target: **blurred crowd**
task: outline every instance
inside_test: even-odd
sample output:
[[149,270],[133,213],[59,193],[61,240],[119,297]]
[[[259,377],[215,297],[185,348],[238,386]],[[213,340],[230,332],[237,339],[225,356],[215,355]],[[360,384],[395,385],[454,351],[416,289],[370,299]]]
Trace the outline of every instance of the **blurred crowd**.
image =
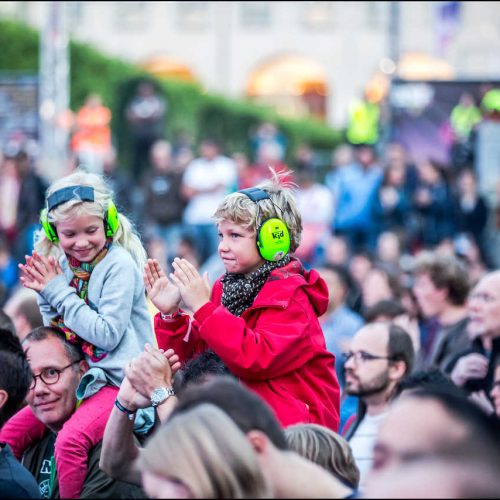
[[[228,154],[223,143],[208,136],[197,146],[186,137],[172,143],[155,131],[135,147],[133,169],[120,164],[109,134],[105,133],[105,147],[97,150],[84,148],[75,131],[68,173],[77,167],[103,174],[114,193],[117,207],[135,223],[148,253],[168,271],[175,256],[188,259],[213,282],[225,272],[217,253],[218,236],[212,213],[228,193],[253,186],[270,176],[269,166],[296,185],[295,193],[302,220],[302,243],[294,254],[323,277],[329,289],[328,310],[320,319],[328,350],[336,356],[336,371],[342,389],[340,433],[313,427],[287,428],[275,450],[264,426],[265,444],[250,434],[257,424],[248,421],[245,429],[229,408],[213,409],[220,405],[207,389],[193,389],[179,400],[192,401],[166,422],[163,438],[173,444],[179,418],[218,422],[205,430],[217,441],[248,438],[260,453],[251,492],[243,490],[242,497],[279,497],[309,491],[311,498],[329,493],[331,498],[420,498],[432,486],[436,498],[497,498],[500,485],[495,469],[500,462],[498,423],[500,416],[500,280],[498,249],[500,234],[500,178],[497,204],[480,192],[474,163],[442,166],[430,160],[415,163],[402,144],[394,142],[383,145],[343,143],[328,153],[329,163],[321,166],[316,150],[303,143],[289,156],[286,136],[272,122],[259,125],[248,139],[251,155],[242,151]],[[34,295],[20,287],[18,265],[31,252],[49,181],[39,167],[36,149],[21,142],[3,144],[0,162],[0,306],[13,319],[19,338],[42,324]],[[227,382],[211,387],[222,398],[241,398],[241,407],[258,415],[263,411]],[[288,448],[328,470],[341,483],[323,484],[316,471],[286,455]],[[142,469],[158,474],[158,463],[169,459],[151,445],[142,459]],[[300,470],[309,486],[301,490],[296,474]],[[235,490],[203,490],[205,494],[235,494]],[[110,117],[102,108],[97,114],[109,125]],[[103,106],[94,95],[86,105]],[[237,452],[228,443],[219,453]],[[156,102],[157,118],[167,108]],[[226,429],[231,438],[217,434],[217,427]],[[275,471],[273,478],[267,477],[266,468]],[[209,362],[199,370],[212,370]]]

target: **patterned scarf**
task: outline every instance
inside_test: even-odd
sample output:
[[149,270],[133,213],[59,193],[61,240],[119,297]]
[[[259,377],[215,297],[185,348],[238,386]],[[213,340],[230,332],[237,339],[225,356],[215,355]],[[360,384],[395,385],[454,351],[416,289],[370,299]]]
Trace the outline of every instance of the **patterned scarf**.
[[223,290],[221,302],[233,315],[240,316],[246,309],[252,305],[257,295],[264,285],[272,270],[287,265],[290,261],[290,256],[286,255],[283,259],[275,262],[267,261],[260,267],[246,278],[243,274],[226,273],[221,281]]
[[[103,260],[107,254],[112,242],[112,238],[107,238],[106,242],[102,250],[96,256],[92,262],[88,263],[79,261],[73,257],[69,257],[68,261],[70,267],[74,275],[69,285],[76,289],[77,295],[87,303],[88,301],[88,286],[91,274],[96,265]],[[88,342],[81,338],[65,325],[63,316],[59,316],[51,321],[51,325],[62,330],[69,342],[80,344],[84,353],[89,356],[90,360],[94,362],[102,360],[108,353],[100,348]]]

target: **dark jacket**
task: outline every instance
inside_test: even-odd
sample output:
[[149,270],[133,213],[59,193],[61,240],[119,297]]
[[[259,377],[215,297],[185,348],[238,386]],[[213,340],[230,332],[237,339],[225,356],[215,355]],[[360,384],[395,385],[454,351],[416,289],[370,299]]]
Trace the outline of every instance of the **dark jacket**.
[[480,379],[468,379],[463,388],[466,392],[470,393],[484,390],[488,396],[493,386],[496,365],[496,361],[500,356],[500,337],[494,338],[492,342],[492,348],[491,352],[487,352],[480,337],[478,337],[472,341],[470,348],[467,349],[460,352],[451,359],[447,364],[443,370],[450,375],[459,359],[473,353],[478,353],[486,356],[489,360],[488,370],[486,376]]
[[153,170],[146,174],[143,184],[143,188],[145,193],[144,208],[144,217],[147,222],[151,222],[162,225],[166,225],[181,222],[183,212],[187,202],[181,197],[182,173],[173,172],[163,173],[158,173]]

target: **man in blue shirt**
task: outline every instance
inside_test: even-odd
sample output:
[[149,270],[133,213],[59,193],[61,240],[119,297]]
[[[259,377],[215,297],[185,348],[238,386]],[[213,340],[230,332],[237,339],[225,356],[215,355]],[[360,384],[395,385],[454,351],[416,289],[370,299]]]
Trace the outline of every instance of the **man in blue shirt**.
[[335,234],[346,235],[353,251],[373,248],[375,241],[372,207],[377,190],[382,180],[383,170],[377,163],[373,146],[362,144],[356,146],[356,158],[354,163],[342,167],[328,174],[325,179],[326,185],[332,190],[335,201],[335,214],[332,229]]

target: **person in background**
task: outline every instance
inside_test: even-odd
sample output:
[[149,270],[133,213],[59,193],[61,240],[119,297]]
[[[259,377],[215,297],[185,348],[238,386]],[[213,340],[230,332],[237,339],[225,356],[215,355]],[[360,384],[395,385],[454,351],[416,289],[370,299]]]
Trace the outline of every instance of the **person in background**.
[[237,173],[236,166],[233,160],[222,154],[221,147],[218,141],[212,138],[205,138],[200,145],[200,156],[187,165],[183,175],[181,189],[183,198],[188,202],[183,214],[183,221],[185,231],[190,235],[196,247],[196,251],[202,264],[217,251],[218,238],[216,229],[213,223],[212,214],[227,194],[235,190],[237,183]]
[[321,466],[349,487],[356,491],[358,487],[360,473],[353,456],[350,446],[344,438],[326,427],[315,424],[295,424],[285,429],[285,434],[289,448],[305,458]]
[[26,150],[22,150],[16,156],[15,163],[20,184],[19,187],[19,195],[17,200],[16,223],[18,230],[17,240],[14,249],[14,254],[18,262],[24,261],[24,256],[31,253],[35,244],[35,233],[40,229],[39,218],[39,214],[45,203],[45,194],[48,187],[48,183],[44,176],[40,175],[37,171],[36,165]]
[[150,498],[271,498],[271,487],[260,466],[257,454],[245,435],[225,412],[213,405],[204,403],[179,415],[170,417],[147,443],[138,460],[138,466],[142,474],[142,482],[144,489]]
[[421,341],[421,355],[416,363],[418,368],[426,368],[434,365],[444,369],[453,356],[470,346],[470,340],[467,334],[468,317],[466,303],[470,288],[470,282],[466,266],[455,256],[440,253],[436,251],[427,251],[419,253],[414,262],[413,270],[414,282],[412,288],[423,316],[427,319],[435,321],[435,327],[426,331],[426,335]]
[[[80,345],[68,341],[60,331],[50,327],[41,327],[30,333],[24,340],[22,345],[32,373],[26,401],[36,420],[44,426],[45,430],[22,454],[22,462],[36,479],[42,498],[72,498],[62,494],[62,490],[69,487],[60,474],[61,470],[56,459],[55,442],[60,435],[65,432],[68,421],[100,393],[88,397],[81,405],[77,404],[77,389],[82,379],[90,369]],[[83,476],[81,492],[76,498],[144,498],[144,492],[139,488],[113,480],[99,469],[99,461],[102,445],[102,436],[81,455],[75,434],[90,436],[96,433],[96,427],[104,428],[107,418],[107,408],[97,405],[98,415],[79,428],[77,433],[71,430],[69,448],[63,459],[75,462],[84,461]]]
[[472,169],[465,169],[460,172],[456,183],[457,195],[454,199],[453,212],[452,216],[456,223],[456,232],[471,235],[479,249],[483,260],[487,259],[487,254],[484,244],[485,231],[489,216],[489,208],[485,197],[479,193],[475,174]]
[[43,326],[43,320],[37,300],[37,294],[32,290],[24,288],[18,288],[6,303],[4,309],[7,314],[11,317],[14,323],[16,333],[21,341],[33,330],[38,327]]
[[469,318],[468,333],[471,340],[469,348],[460,351],[451,359],[445,370],[457,386],[463,388],[466,394],[484,398],[493,412],[493,407],[488,399],[489,394],[493,387],[497,360],[500,359],[500,271],[496,270],[489,273],[480,280],[472,290],[468,298],[467,309]]
[[141,189],[144,193],[144,223],[156,237],[162,239],[167,249],[169,262],[176,256],[182,229],[182,216],[187,203],[182,194],[182,183],[183,173],[177,169],[172,156],[172,148],[169,142],[162,140],[158,140],[151,146],[150,159],[151,167],[144,175]]
[[111,130],[110,126],[112,114],[110,109],[103,104],[101,95],[94,93],[87,96],[83,105],[78,111],[74,121],[70,147],[76,155],[78,159],[78,163],[89,172],[97,174],[102,174],[104,157],[108,152],[111,147]]
[[414,359],[414,350],[410,335],[400,327],[388,322],[380,322],[366,325],[358,331],[351,342],[350,349],[345,355],[345,387],[348,394],[358,396],[360,403],[356,418],[346,423],[342,432],[350,445],[357,465],[360,471],[360,490],[364,486],[374,459],[373,446],[380,426],[388,414],[390,402],[396,385],[412,371]]
[[132,174],[135,181],[140,182],[148,163],[149,154],[152,144],[165,136],[166,118],[168,106],[164,97],[153,82],[154,81],[144,80],[138,84],[136,91],[131,100],[128,104],[125,111],[125,116],[128,123],[132,142]]
[[325,179],[325,183],[332,191],[335,202],[334,215],[331,226],[332,231],[336,234],[343,235],[347,238],[353,251],[366,250],[373,250],[374,244],[373,203],[382,179],[383,171],[378,164],[374,148],[369,145],[361,144],[356,146],[354,163],[340,167]]
[[[405,392],[392,405],[386,418],[379,429],[374,448],[374,462],[368,478],[366,490],[370,490],[370,483],[380,477],[384,472],[403,465],[415,463],[419,460],[440,459],[447,463],[464,462],[479,465],[479,469],[492,475],[498,479],[498,463],[500,463],[500,435],[498,423],[460,393],[442,388],[428,387]],[[434,482],[430,477],[426,484],[426,489],[430,498],[434,498],[441,484],[440,480]],[[454,481],[460,481],[457,476]]]
[[0,307],[5,304],[14,291],[16,286],[18,283],[18,273],[17,262],[12,254],[10,245],[6,236],[1,230],[0,232]]
[[[0,328],[0,429],[7,420],[22,406],[32,380],[31,370],[18,338],[13,331]],[[0,442],[0,498],[41,498],[39,489],[34,477],[27,469],[18,462],[8,444]]]

